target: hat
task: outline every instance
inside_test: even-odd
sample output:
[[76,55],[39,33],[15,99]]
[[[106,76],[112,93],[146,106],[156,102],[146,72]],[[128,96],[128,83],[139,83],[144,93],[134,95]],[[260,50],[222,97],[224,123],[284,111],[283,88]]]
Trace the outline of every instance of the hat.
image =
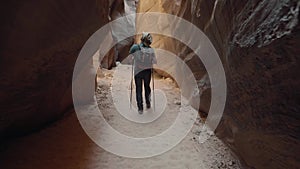
[[147,32],[143,32],[142,34],[141,41],[144,42],[148,43],[150,45],[152,42],[152,35],[151,34]]

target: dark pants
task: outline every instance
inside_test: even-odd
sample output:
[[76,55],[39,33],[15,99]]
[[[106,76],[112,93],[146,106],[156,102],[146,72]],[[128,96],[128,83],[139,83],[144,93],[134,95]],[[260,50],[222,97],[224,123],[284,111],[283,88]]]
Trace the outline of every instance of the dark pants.
[[150,96],[151,90],[150,86],[151,76],[151,69],[147,69],[140,72],[136,75],[135,76],[136,93],[136,97],[137,105],[139,109],[143,109],[143,105],[142,90],[142,84],[144,81],[145,96],[146,104],[150,104]]

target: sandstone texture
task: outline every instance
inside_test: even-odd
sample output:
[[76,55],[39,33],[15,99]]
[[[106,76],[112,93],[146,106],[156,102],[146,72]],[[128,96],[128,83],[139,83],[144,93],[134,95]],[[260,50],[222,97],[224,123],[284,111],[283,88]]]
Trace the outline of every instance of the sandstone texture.
[[[194,24],[206,34],[213,44],[222,60],[226,75],[228,91],[225,111],[221,122],[216,132],[219,137],[230,146],[240,159],[245,168],[300,168],[298,155],[300,151],[299,142],[300,135],[299,108],[299,79],[297,75],[299,71],[299,47],[300,42],[299,10],[300,2],[295,0],[289,1],[271,1],[267,0],[245,1],[220,0],[208,1],[200,0],[188,1],[180,0],[175,2],[168,0],[161,0],[157,1],[140,1],[139,12],[164,12],[182,17]],[[206,71],[202,64],[198,62],[192,51],[173,40],[159,36],[155,40],[153,46],[166,49],[173,52],[184,60],[190,66],[198,81],[201,97],[200,115],[205,116],[209,109],[210,90],[209,80],[206,76]]]
[[0,136],[9,135],[21,134],[45,124],[56,119],[69,109],[72,108],[71,88],[73,69],[76,59],[83,45],[89,37],[102,25],[108,22],[108,1],[86,0],[88,1],[68,0],[63,0],[57,1],[49,0],[37,2],[33,1],[18,1],[14,0],[5,2],[1,6],[1,36],[0,65],[1,72],[0,79],[0,103],[1,107],[0,122]]
[[[295,169],[300,168],[299,158],[300,146],[300,124],[299,105],[300,95],[299,88],[300,84],[299,75],[300,32],[299,15],[300,2],[296,0],[255,0],[251,1],[241,0],[175,0],[153,0],[128,1],[88,0],[84,1],[72,0],[45,0],[40,2],[11,0],[1,4],[1,13],[2,21],[1,25],[0,72],[0,106],[0,137],[18,135],[36,129],[58,118],[72,107],[71,89],[73,68],[81,48],[89,37],[102,26],[110,21],[135,11],[137,5],[137,12],[161,12],[180,16],[194,24],[204,32],[213,44],[221,59],[225,70],[227,82],[227,100],[224,114],[216,133],[237,155],[245,168],[269,169]],[[210,106],[210,82],[205,69],[201,62],[189,48],[170,37],[155,35],[153,47],[165,49],[174,53],[188,64],[196,77],[201,96],[200,115],[205,118]],[[102,67],[112,68],[117,60],[121,61],[127,57],[129,48],[133,42],[134,36],[127,39],[118,39],[118,30],[123,25],[115,25],[107,37],[118,43],[108,54],[99,53],[99,56],[105,56],[101,63]],[[136,31],[135,18],[129,18],[128,22],[132,23],[130,31]]]
[[[130,37],[126,38],[125,39],[121,38],[123,34],[134,34],[135,32],[135,18],[133,14],[133,17],[127,17],[125,21],[123,22],[119,22],[119,24],[111,24],[110,29],[111,27],[110,34],[107,35],[107,43],[111,43],[109,44],[115,43],[109,53],[105,54],[102,54],[100,50],[99,52],[99,56],[103,59],[99,62],[101,62],[101,67],[104,68],[111,69],[111,68],[116,66],[116,61],[122,62],[125,63],[130,63],[125,59],[128,58],[129,53],[128,53],[130,48],[134,41],[134,37]],[[119,0],[110,0],[109,3],[109,10],[108,17],[110,21],[112,21],[125,16],[136,13],[136,6],[138,1],[136,0],[125,0],[127,1]],[[127,25],[125,29],[124,25]],[[119,31],[122,30],[124,31]],[[104,56],[103,58],[101,57]]]

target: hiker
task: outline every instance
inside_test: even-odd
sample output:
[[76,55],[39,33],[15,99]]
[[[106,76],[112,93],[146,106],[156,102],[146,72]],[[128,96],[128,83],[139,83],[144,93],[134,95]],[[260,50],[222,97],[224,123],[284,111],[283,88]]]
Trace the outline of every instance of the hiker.
[[151,98],[151,90],[150,86],[151,76],[153,72],[153,64],[156,64],[157,62],[154,51],[155,50],[151,48],[152,38],[151,34],[143,31],[140,44],[135,44],[131,47],[129,52],[132,56],[133,62],[134,75],[134,79],[136,87],[136,99],[138,110],[138,111],[141,115],[143,112],[143,106],[142,89],[142,85],[144,84],[146,107],[149,109],[151,106],[151,102],[150,104]]

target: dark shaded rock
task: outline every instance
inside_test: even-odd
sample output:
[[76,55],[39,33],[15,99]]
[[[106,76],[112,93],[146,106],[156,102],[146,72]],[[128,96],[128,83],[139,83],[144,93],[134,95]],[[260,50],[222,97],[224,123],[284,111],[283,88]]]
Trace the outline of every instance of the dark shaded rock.
[[105,55],[101,61],[101,66],[102,68],[111,69],[116,66],[116,53],[115,48],[111,48],[113,49],[110,49],[108,53]]
[[[204,31],[214,45],[220,56],[226,72],[228,86],[227,101],[223,119],[216,132],[219,137],[232,148],[246,168],[270,169],[283,168],[293,169],[300,168],[299,160],[300,142],[299,88],[300,84],[299,75],[300,32],[299,19],[299,1],[295,0],[273,1],[268,0],[240,1],[226,0],[220,1],[202,0],[188,1],[178,0],[176,1],[163,0],[159,1],[143,1],[144,5],[138,11],[154,11],[170,13],[180,16],[190,21]],[[57,118],[72,107],[71,92],[71,82],[73,69],[78,53],[89,36],[108,21],[108,16],[115,19],[125,14],[123,1],[105,1],[89,0],[85,1],[69,0],[47,0],[39,2],[14,0],[2,3],[0,12],[2,19],[1,27],[0,70],[0,106],[0,136],[13,135],[35,129]],[[206,72],[202,65],[196,59],[192,51],[183,45],[169,38],[156,36],[157,40],[153,45],[173,52],[186,61],[199,81],[199,90],[203,87],[201,100],[205,100],[202,104],[200,110],[207,113],[209,106],[210,92],[207,80],[202,83]],[[115,59],[121,60],[125,58],[132,41],[127,39],[119,44],[107,54],[107,67],[112,66]],[[109,8],[114,2],[116,7],[109,12]]]
[[1,5],[1,13],[2,21],[1,25],[0,76],[0,85],[1,89],[0,96],[0,103],[1,107],[0,116],[0,135],[14,135],[26,132],[29,130],[35,129],[57,118],[72,107],[71,88],[73,68],[79,52],[88,37],[104,24],[108,22],[108,1],[87,0],[83,2],[75,0],[58,0],[32,1],[7,1]]

